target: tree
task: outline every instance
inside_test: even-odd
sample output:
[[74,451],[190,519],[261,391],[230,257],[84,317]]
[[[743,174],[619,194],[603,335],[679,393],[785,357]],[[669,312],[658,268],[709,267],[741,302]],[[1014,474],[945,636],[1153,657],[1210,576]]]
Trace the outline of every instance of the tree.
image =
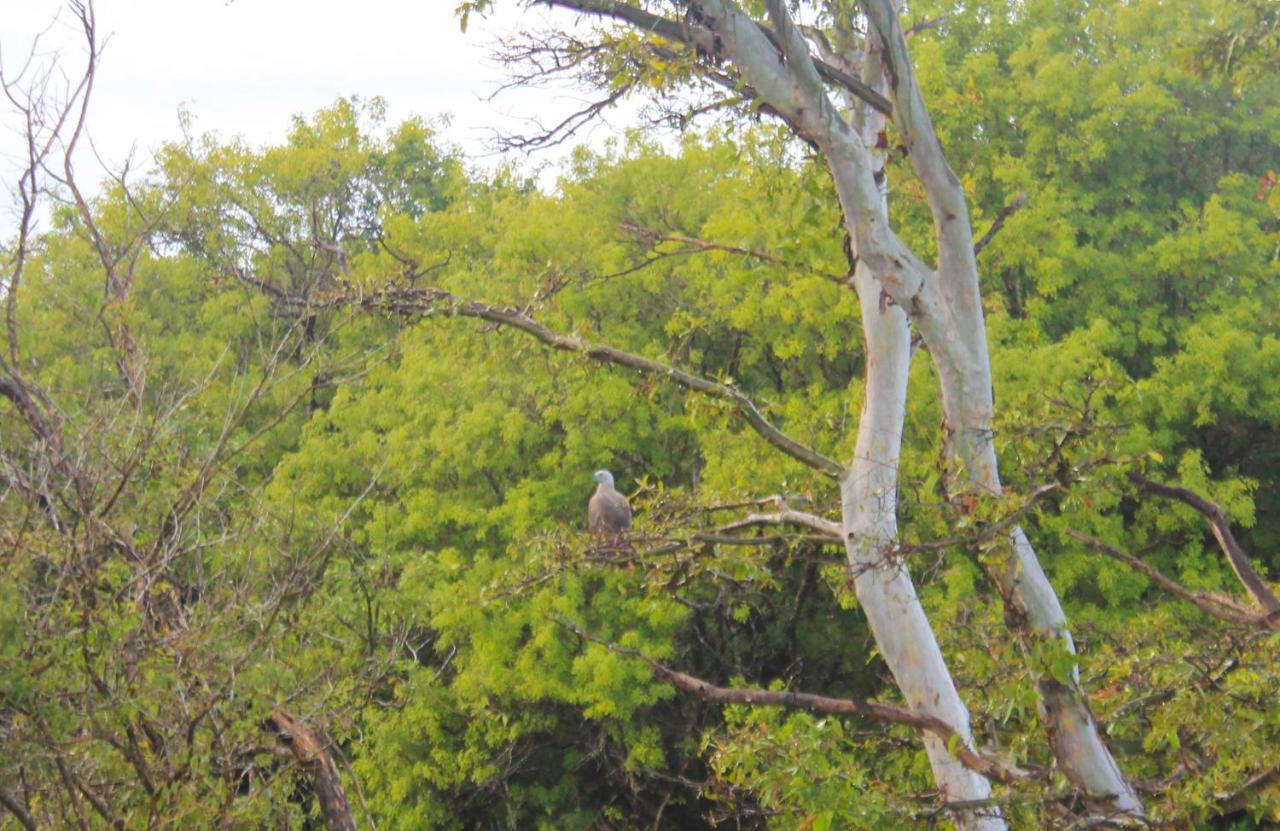
[[[888,84],[881,26],[798,7],[819,76],[857,117],[848,131],[762,101],[760,89],[818,95],[778,46],[762,45],[764,84],[750,81],[706,14],[658,28],[669,7],[609,5],[627,26],[546,34],[512,51],[630,89],[659,91],[657,117],[684,122],[700,110],[733,115],[665,150],[641,136],[601,154],[575,153],[554,193],[540,192],[514,172],[469,173],[421,120],[385,129],[378,102],[345,101],[294,124],[284,144],[262,149],[190,135],[163,150],[152,175],[120,177],[93,200],[79,197],[61,152],[32,160],[22,196],[64,201],[43,234],[27,223],[8,249],[10,316],[0,440],[8,487],[0,504],[7,583],[0,615],[0,826],[178,826],[211,812],[225,825],[377,822],[379,827],[918,827],[942,822],[1023,827],[1136,821],[1064,775],[1062,740],[1045,741],[1044,705],[1088,706],[1155,823],[1266,823],[1278,805],[1274,587],[1276,386],[1277,192],[1264,189],[1275,129],[1274,86],[1249,82],[1268,59],[1262,19],[1192,3],[1186,26],[1155,2],[912,7],[909,40],[934,125],[979,228],[981,274],[959,268],[990,339],[991,435],[968,436],[972,458],[1000,463],[1002,495],[965,459],[943,361],[976,349],[973,330],[935,346],[916,319],[951,315],[931,272],[909,317],[870,267],[890,232],[857,234],[840,191],[866,186],[856,165],[833,177],[832,152],[872,160],[870,212],[923,258],[936,256],[939,232],[904,133],[884,116],[915,96]],[[1077,656],[1015,616],[1000,590],[1020,527],[1036,542],[1084,647]],[[638,510],[631,551],[592,545],[583,523],[592,470],[611,467]],[[894,649],[918,682],[940,683],[973,735],[912,699]],[[887,648],[871,637],[896,591],[925,641],[891,626]],[[748,10],[777,38],[790,17],[763,5]],[[881,499],[849,479],[876,459]],[[991,797],[961,802],[939,779]],[[847,65],[855,39],[872,57]]]
[[[865,37],[854,43],[854,10],[834,4],[819,8],[845,36],[826,61],[818,59],[784,3],[766,1],[767,27],[732,2],[689,3],[681,20],[624,3],[565,0],[548,4],[624,22],[654,36],[653,49],[675,51],[685,68],[782,119],[825,158],[840,201],[850,245],[850,282],[860,298],[868,369],[858,445],[848,467],[815,457],[796,442],[780,439],[769,426],[752,422],[774,445],[836,476],[841,490],[842,530],[859,598],[897,682],[911,707],[942,718],[966,742],[971,740],[969,720],[907,572],[895,551],[899,448],[905,414],[912,327],[920,334],[938,370],[953,499],[973,501],[1002,493],[993,438],[992,383],[971,224],[965,194],[942,151],[907,52],[906,38],[893,3],[864,2]],[[1065,774],[1104,810],[1141,815],[1141,806],[1098,734],[1073,662],[1039,657],[1036,661],[1049,741]],[[1060,604],[1021,528],[1012,528],[1008,544],[994,548],[983,561],[1029,656],[1075,652]],[[884,197],[883,136],[890,116],[927,198],[933,218],[937,267],[930,267],[892,230]],[[985,779],[958,763],[938,737],[925,737],[938,785],[946,800],[981,803],[991,795]],[[967,827],[1003,827],[999,817],[975,812],[961,823]],[[847,116],[838,109],[829,89],[833,86],[853,107]],[[464,4],[464,15],[486,7],[487,2]],[[566,50],[580,61],[583,50],[572,44]],[[814,39],[831,50],[830,39],[818,33]],[[742,406],[749,420],[755,405]]]
[[[25,152],[14,194],[21,209],[16,237],[6,245],[4,357],[0,359],[0,396],[5,401],[0,437],[0,560],[7,576],[0,615],[0,800],[6,819],[28,829],[298,823],[312,811],[311,794],[326,829],[353,829],[351,808],[318,721],[332,714],[289,711],[306,682],[278,665],[279,650],[291,637],[287,620],[319,585],[331,545],[295,546],[284,518],[270,513],[262,494],[282,451],[292,444],[316,399],[365,361],[363,348],[339,346],[340,321],[327,321],[322,345],[307,320],[274,318],[265,297],[236,281],[211,280],[194,256],[172,251],[171,223],[200,186],[175,169],[171,188],[157,188],[121,173],[94,199],[75,176],[100,55],[93,4],[71,4],[83,38],[83,69],[62,87],[57,56],[48,62],[37,41],[19,73],[0,67],[6,99],[24,128]],[[217,229],[223,241],[239,230],[228,222]]]

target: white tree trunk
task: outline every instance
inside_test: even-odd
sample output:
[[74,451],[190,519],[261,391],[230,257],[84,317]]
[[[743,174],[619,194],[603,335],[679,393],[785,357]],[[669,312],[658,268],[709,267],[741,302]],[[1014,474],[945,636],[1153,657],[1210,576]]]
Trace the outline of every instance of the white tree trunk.
[[[906,311],[883,291],[879,252],[896,241],[887,223],[887,206],[872,173],[876,166],[866,144],[831,105],[810,62],[806,73],[807,49],[794,29],[778,32],[799,58],[783,64],[759,28],[732,3],[707,0],[701,9],[723,44],[759,95],[823,150],[836,180],[858,261],[853,280],[860,300],[867,360],[864,395],[854,462],[841,481],[842,526],[856,591],[880,650],[909,706],[943,719],[967,741],[972,740],[968,712],[960,698],[904,564],[893,552],[897,534],[896,507],[898,470],[911,348]],[[984,800],[991,796],[989,781],[954,760],[940,741],[928,736],[924,740],[939,791],[946,801]],[[997,808],[960,813],[956,818],[961,828],[995,831],[1006,826]],[[872,135],[884,124],[872,115],[858,120],[860,129]],[[897,243],[904,264],[919,265],[905,247]],[[920,280],[922,266],[906,277]],[[774,1],[770,13],[786,15]],[[847,204],[845,194],[857,195]]]
[[[766,32],[733,0],[685,0],[685,21],[660,18],[639,5],[611,0],[545,0],[618,19],[691,44],[733,67],[711,76],[740,92],[743,88],[818,148],[828,164],[859,263],[854,275],[863,311],[868,359],[866,401],[853,468],[842,480],[843,525],[858,592],[882,651],[909,702],[947,719],[962,736],[969,736],[968,720],[903,565],[885,554],[896,535],[896,493],[898,453],[905,410],[906,369],[909,360],[908,321],[919,331],[939,370],[949,456],[961,464],[952,485],[999,495],[1000,484],[992,433],[994,402],[972,231],[964,192],[941,148],[911,66],[895,0],[859,0],[868,20],[862,81],[890,93],[875,106],[891,113],[932,210],[939,255],[936,270],[925,265],[893,231],[876,175],[877,117],[866,105],[850,125],[835,108],[806,42],[790,17],[788,0],[763,0],[773,29]],[[1101,739],[1076,676],[1055,679],[1036,666],[1049,740],[1062,771],[1098,805],[1110,810],[1140,815],[1143,808]],[[1027,648],[1051,641],[1074,653],[1061,605],[1020,528],[1013,533],[1007,555],[986,567],[999,592],[1012,630]],[[939,785],[950,799],[987,792],[987,783],[959,771],[928,744]],[[999,828],[1001,819],[973,820]]]
[[[864,265],[856,269],[855,280],[861,303],[866,354],[865,395],[853,464],[841,481],[842,527],[858,599],[866,615],[878,647],[910,708],[942,718],[967,742],[971,743],[969,715],[959,696],[904,563],[894,552],[897,536],[896,507],[898,470],[910,355],[910,333],[906,316],[896,304],[881,302],[880,286]],[[985,800],[992,794],[988,780],[960,764],[937,737],[926,734],[923,739],[943,801]],[[993,831],[1006,827],[996,808],[957,815],[959,828]]]
[[[923,608],[918,599],[907,566],[895,552],[898,530],[896,515],[901,441],[905,417],[910,363],[912,355],[910,326],[906,313],[883,292],[877,279],[859,258],[853,276],[862,314],[865,352],[864,397],[853,463],[841,483],[842,527],[856,590],[879,649],[910,708],[942,718],[968,743],[972,744],[969,714],[958,693]],[[923,739],[942,801],[981,801],[991,797],[990,782],[958,762],[938,738],[927,734]],[[851,106],[853,125],[866,148],[875,148],[875,136],[887,126],[881,113]],[[1006,827],[997,807],[956,815],[959,828],[992,831]],[[874,89],[883,93],[882,51],[873,45],[862,54],[862,80]],[[879,181],[878,199],[887,213],[887,183],[883,154],[870,150]]]
[[[993,430],[994,403],[991,371],[971,224],[963,188],[946,160],[914,76],[894,0],[862,0],[871,25],[867,41],[877,41],[884,51],[895,122],[903,135],[912,165],[924,185],[934,221],[939,257],[934,280],[923,280],[916,296],[902,298],[920,311],[918,326],[939,370],[948,455],[962,465],[959,480],[995,496],[1001,493]],[[1048,737],[1059,765],[1073,783],[1106,809],[1141,815],[1142,805],[1102,741],[1074,668],[1069,678],[1055,678],[1036,666]],[[1026,646],[1056,640],[1062,648],[1074,655],[1074,646],[1061,605],[1021,528],[1013,533],[1005,556],[988,565],[986,571],[999,591],[1012,629]]]

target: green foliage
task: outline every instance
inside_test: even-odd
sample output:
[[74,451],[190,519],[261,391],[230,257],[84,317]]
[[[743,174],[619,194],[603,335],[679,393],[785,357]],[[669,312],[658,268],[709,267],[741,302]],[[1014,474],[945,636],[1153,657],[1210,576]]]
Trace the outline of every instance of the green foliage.
[[[797,829],[920,827],[934,821],[928,766],[916,735],[782,710],[711,706],[660,683],[630,649],[712,681],[892,700],[896,695],[850,593],[839,547],[787,533],[729,546],[693,539],[736,515],[713,507],[780,493],[823,514],[837,511],[829,481],[768,448],[721,403],[443,313],[411,325],[323,306],[331,290],[425,283],[497,306],[527,309],[549,327],[736,385],[789,434],[838,459],[853,452],[864,370],[857,302],[831,278],[848,270],[835,200],[824,169],[771,125],[730,123],[664,150],[641,136],[598,154],[579,150],[550,194],[507,171],[487,178],[469,171],[423,120],[387,127],[380,102],[344,101],[294,125],[284,145],[262,149],[193,136],[165,149],[151,181],[103,192],[92,217],[112,241],[137,240],[127,296],[104,301],[102,268],[79,216],[62,210],[35,249],[17,305],[22,363],[49,396],[94,483],[68,536],[39,519],[39,504],[11,487],[0,503],[0,723],[6,751],[0,787],[48,781],[30,807],[55,827],[75,820],[55,781],[67,759],[128,827],[220,821],[230,827],[314,827],[317,812],[300,769],[271,751],[261,720],[279,705],[314,719],[330,736],[356,810],[385,828],[696,828],[719,822]],[[948,18],[910,41],[944,143],[970,194],[979,234],[1019,192],[1029,199],[981,254],[1008,495],[959,507],[947,500],[934,367],[923,352],[913,364],[902,474],[901,545],[973,718],[978,743],[1025,767],[1049,768],[1033,679],[978,563],[1007,553],[989,529],[1016,517],[1032,534],[1079,637],[1082,679],[1126,773],[1154,786],[1152,814],[1177,825],[1275,821],[1276,784],[1256,783],[1280,738],[1276,642],[1214,622],[1069,534],[1078,530],[1138,556],[1196,591],[1239,591],[1200,515],[1137,493],[1122,474],[1131,467],[1196,490],[1223,506],[1265,575],[1280,572],[1279,189],[1258,189],[1275,157],[1276,85],[1262,82],[1275,57],[1273,14],[1259,4],[1126,2],[913,4],[911,16]],[[597,468],[610,468],[637,508],[636,552],[602,553],[584,534],[584,506]],[[927,251],[932,225],[900,153],[889,168],[895,219],[910,244]],[[25,423],[8,407],[0,432],[4,454],[43,475]],[[1002,790],[1014,824],[1045,827],[1042,789]],[[145,389],[130,391],[118,332],[128,330],[145,360]],[[648,90],[688,86],[687,65],[637,68]],[[1064,679],[1071,663],[1060,649],[1032,649],[1032,667]],[[100,536],[95,516],[150,560],[140,565]],[[166,521],[205,468],[192,514]],[[316,305],[292,309],[262,284],[302,294]],[[614,70],[644,51],[621,37]],[[461,3],[461,24],[489,3]]]

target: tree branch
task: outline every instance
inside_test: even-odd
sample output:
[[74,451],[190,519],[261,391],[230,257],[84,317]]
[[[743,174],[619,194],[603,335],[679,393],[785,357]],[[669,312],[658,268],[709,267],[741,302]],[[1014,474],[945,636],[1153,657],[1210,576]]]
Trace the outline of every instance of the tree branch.
[[716,251],[733,254],[737,254],[782,268],[797,270],[816,276],[845,287],[849,287],[852,279],[850,275],[842,275],[823,271],[807,264],[788,261],[767,251],[752,249],[709,241],[698,238],[664,233],[632,223],[621,223],[620,227],[626,231],[656,244],[665,242],[676,243],[687,246],[686,250],[672,253],[695,253]]
[[974,253],[975,257],[985,248],[1002,228],[1007,219],[1023,207],[1027,201],[1027,194],[1024,190],[1011,202],[1001,210],[990,227],[978,241],[974,243]]
[[1123,552],[1094,537],[1074,529],[1067,529],[1067,535],[1118,561],[1126,564],[1147,577],[1170,593],[1194,605],[1210,616],[1230,623],[1276,628],[1277,624],[1268,622],[1265,616],[1239,607],[1234,601],[1218,595],[1190,590],[1135,556]]
[[820,535],[833,541],[839,542],[843,540],[841,524],[810,513],[795,510],[778,501],[780,511],[765,514],[751,513],[742,519],[717,528],[721,532],[729,532],[749,527],[762,526],[793,525],[812,529]]
[[946,23],[948,19],[948,15],[942,15],[938,17],[922,21],[911,26],[904,33],[904,38],[909,39],[925,31],[939,27]]
[[288,747],[294,758],[309,778],[318,800],[327,831],[356,831],[356,826],[337,768],[322,742],[313,731],[298,719],[281,709],[277,709],[267,719],[267,723]]
[[1274,765],[1257,773],[1232,792],[1218,798],[1218,803],[1223,814],[1227,814],[1246,809],[1249,803],[1248,796],[1254,791],[1269,784],[1280,777],[1280,765]]
[[832,716],[858,716],[890,724],[897,724],[932,733],[946,743],[961,763],[988,778],[1005,783],[1011,783],[1031,778],[1030,773],[983,755],[972,749],[954,729],[940,718],[920,714],[905,708],[866,700],[834,698],[815,694],[748,688],[728,688],[716,686],[705,680],[673,669],[639,651],[591,636],[571,621],[556,617],[554,621],[577,635],[580,639],[601,645],[613,652],[638,659],[647,664],[654,676],[711,703],[790,707]]
[[1280,601],[1250,564],[1247,556],[1232,533],[1226,512],[1218,505],[1188,489],[1156,482],[1135,471],[1130,471],[1128,479],[1142,491],[1183,502],[1202,514],[1208,521],[1215,537],[1237,577],[1261,609],[1274,628],[1280,629]]
[[24,828],[28,831],[38,831],[38,827],[33,819],[20,803],[6,790],[0,787],[0,805],[7,809]]
[[[672,41],[692,46],[709,54],[717,52],[715,35],[705,27],[686,24],[656,15],[617,0],[538,0],[541,5],[564,8],[601,17],[605,17],[629,23],[638,29]],[[887,116],[892,113],[892,102],[856,77],[825,61],[810,56],[814,67],[823,80],[847,90]],[[783,51],[782,44],[776,32],[757,24],[761,31],[775,48]]]
[[833,477],[839,477],[845,469],[842,465],[789,437],[767,420],[754,402],[736,387],[694,375],[672,366],[614,348],[555,332],[520,309],[495,307],[481,302],[459,299],[438,287],[390,287],[367,293],[352,289],[311,299],[289,294],[255,280],[249,280],[289,305],[304,309],[352,307],[409,317],[438,315],[476,318],[522,331],[556,350],[577,353],[594,360],[632,369],[642,374],[667,379],[682,387],[728,401],[755,432],[779,450],[812,468]]

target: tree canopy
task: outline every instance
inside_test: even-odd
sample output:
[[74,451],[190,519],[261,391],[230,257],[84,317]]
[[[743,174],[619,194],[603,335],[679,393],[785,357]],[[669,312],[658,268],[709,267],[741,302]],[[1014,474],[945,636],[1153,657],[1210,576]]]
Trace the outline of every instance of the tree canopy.
[[[164,146],[151,173],[107,183],[91,197],[48,157],[34,164],[29,199],[53,197],[49,229],[5,243],[7,312],[0,389],[0,827],[316,827],[328,821],[329,770],[360,828],[916,828],[954,821],[959,811],[938,795],[921,735],[856,595],[839,524],[765,522],[787,510],[835,518],[841,505],[821,460],[853,457],[870,359],[842,207],[822,155],[759,102],[680,118],[681,134],[644,129],[602,151],[577,150],[551,190],[516,168],[478,172],[423,119],[388,125],[383,102],[347,99],[293,122],[285,142],[268,148],[190,134]],[[1103,737],[1154,824],[1249,830],[1280,821],[1280,626],[1224,552],[1223,531],[1274,593],[1280,563],[1280,189],[1274,187],[1280,117],[1275,10],[1260,2],[1001,2],[911,4],[904,13],[915,74],[973,219],[996,409],[994,430],[1004,493],[955,494],[934,354],[913,344],[898,482],[896,554],[906,563],[972,724],[972,734],[931,734],[994,782],[991,803],[1013,827],[1050,827],[1088,816],[1087,801],[1045,742],[1043,675],[1077,676]],[[999,535],[1024,527],[1070,619],[1079,655],[1018,635],[992,581]],[[681,51],[664,63],[642,31],[609,27],[580,59],[634,95],[700,84]],[[893,125],[881,132],[893,227],[913,251],[938,256],[929,200]],[[597,468],[612,470],[637,517],[627,548],[595,546],[585,528]],[[794,698],[757,706],[750,691],[818,695],[864,707],[842,710]],[[854,5],[833,1],[812,22],[837,34]],[[752,418],[797,442],[817,463],[781,451]]]

